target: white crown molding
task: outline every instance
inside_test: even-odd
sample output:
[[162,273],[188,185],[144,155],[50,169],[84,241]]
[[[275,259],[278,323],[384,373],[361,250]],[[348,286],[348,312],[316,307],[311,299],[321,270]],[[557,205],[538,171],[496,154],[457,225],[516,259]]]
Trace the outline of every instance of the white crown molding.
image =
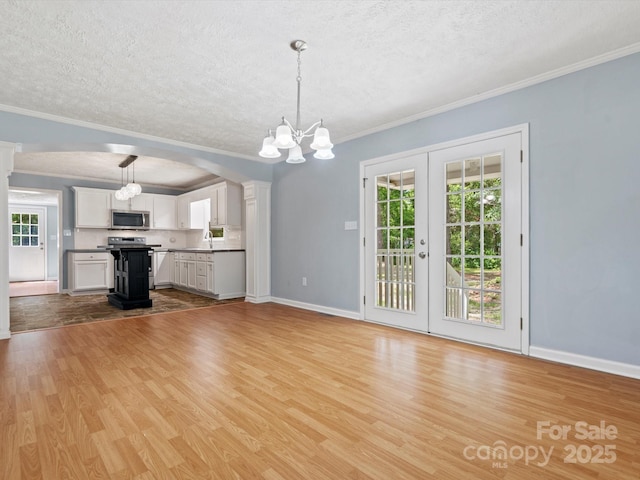
[[391,122],[351,135],[339,138],[333,143],[337,144],[342,143],[386,130],[449,111],[522,89],[569,74],[640,52],[640,42],[628,46],[554,70],[517,82],[454,102]]
[[155,136],[99,124],[55,115],[2,104],[0,104],[0,111],[33,117],[56,122],[122,135],[163,143],[205,152],[223,155],[231,157],[260,162],[256,157],[203,146]]
[[599,371],[633,378],[640,379],[640,366],[593,357],[562,351],[544,348],[545,347],[530,346],[529,355],[533,357],[565,364]]

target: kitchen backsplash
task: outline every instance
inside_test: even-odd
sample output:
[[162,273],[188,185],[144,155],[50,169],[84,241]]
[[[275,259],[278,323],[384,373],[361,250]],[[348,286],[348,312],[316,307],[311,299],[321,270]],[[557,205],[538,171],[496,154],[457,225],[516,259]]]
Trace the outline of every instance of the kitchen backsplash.
[[[209,248],[209,241],[204,239],[204,232],[199,230],[180,231],[161,231],[157,230],[141,231],[122,231],[102,229],[75,229],[74,234],[74,249],[93,249],[99,246],[106,245],[108,236],[139,237],[145,237],[148,244],[160,244],[164,248],[175,248],[196,247]],[[225,227],[225,235],[224,239],[215,239],[212,243],[214,249],[243,248],[242,235],[242,231],[241,227]]]

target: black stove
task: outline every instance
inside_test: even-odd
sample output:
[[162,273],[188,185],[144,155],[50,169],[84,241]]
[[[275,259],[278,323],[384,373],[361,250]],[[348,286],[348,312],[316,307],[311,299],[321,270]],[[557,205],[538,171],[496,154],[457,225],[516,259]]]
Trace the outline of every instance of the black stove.
[[107,240],[108,245],[107,248],[111,247],[111,248],[115,247],[120,248],[126,246],[126,247],[141,248],[146,248],[150,247],[146,242],[146,237],[131,237],[109,236]]

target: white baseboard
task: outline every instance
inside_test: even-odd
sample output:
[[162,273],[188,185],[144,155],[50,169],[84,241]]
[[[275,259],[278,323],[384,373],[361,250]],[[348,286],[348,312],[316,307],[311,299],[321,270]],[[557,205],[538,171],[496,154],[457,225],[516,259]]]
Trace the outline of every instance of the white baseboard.
[[0,331],[0,340],[9,339],[10,339],[11,335],[11,332],[9,331]]
[[267,303],[272,301],[272,297],[270,296],[264,296],[258,297],[250,295],[245,295],[245,302],[257,304],[263,303]]
[[640,365],[636,365],[619,362],[561,351],[538,347],[531,345],[529,351],[529,355],[533,357],[600,371],[633,378],[640,379]]
[[356,320],[360,320],[360,313],[356,311],[352,311],[337,309],[329,307],[302,302],[276,297],[271,297],[272,302],[285,305],[308,310],[314,311],[325,314],[343,317]]

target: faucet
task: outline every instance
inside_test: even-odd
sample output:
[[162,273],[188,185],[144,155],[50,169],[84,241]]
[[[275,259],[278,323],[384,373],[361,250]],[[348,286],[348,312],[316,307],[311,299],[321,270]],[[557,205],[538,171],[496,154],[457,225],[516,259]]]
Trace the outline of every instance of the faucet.
[[213,238],[210,230],[208,229],[207,229],[204,236],[204,240],[208,240],[209,244],[209,246],[212,250],[213,244]]

